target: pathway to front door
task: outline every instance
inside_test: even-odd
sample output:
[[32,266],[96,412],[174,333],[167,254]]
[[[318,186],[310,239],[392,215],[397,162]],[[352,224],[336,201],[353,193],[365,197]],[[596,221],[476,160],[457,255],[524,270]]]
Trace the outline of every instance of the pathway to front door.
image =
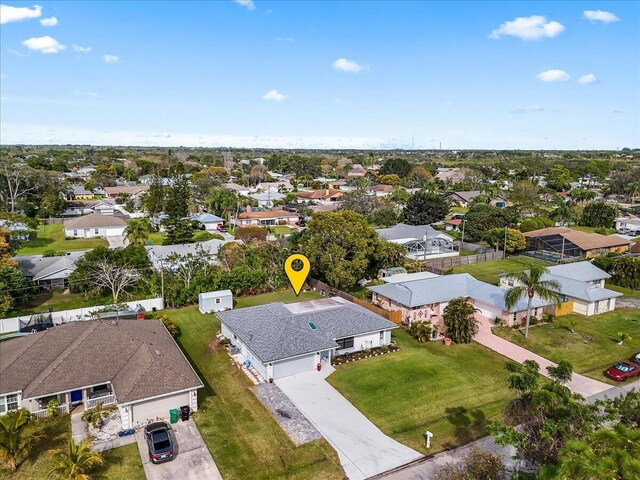
[[314,371],[285,377],[275,380],[276,384],[321,433],[337,452],[342,466],[350,480],[364,479],[408,463],[422,457],[419,453],[385,435],[344,397],[324,379],[335,369],[327,364],[320,372]]

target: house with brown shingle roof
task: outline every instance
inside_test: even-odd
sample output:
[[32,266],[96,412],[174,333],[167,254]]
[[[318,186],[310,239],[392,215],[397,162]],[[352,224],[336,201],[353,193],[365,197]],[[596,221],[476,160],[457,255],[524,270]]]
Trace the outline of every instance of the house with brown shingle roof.
[[76,407],[92,408],[99,403],[117,406],[124,429],[145,424],[158,418],[169,418],[169,410],[186,405],[197,411],[197,391],[203,384],[161,321],[157,320],[88,320],[62,324],[41,332],[3,341],[0,350],[0,415],[17,408],[27,409],[38,417],[47,416],[47,403],[53,399],[59,403],[59,412],[68,413]]
[[110,236],[123,236],[127,224],[122,218],[109,215],[103,215],[99,213],[93,213],[88,215],[84,215],[77,218],[68,219],[63,222],[66,237],[81,238],[105,237]]
[[299,221],[299,217],[297,213],[280,210],[252,211],[251,207],[247,206],[246,211],[239,214],[234,220],[235,225],[242,226],[263,226],[286,225],[294,225]]
[[148,190],[148,185],[136,185],[134,186],[125,186],[105,187],[105,192],[108,196],[112,198],[116,198],[122,195],[129,195],[132,197],[140,197],[145,194]]
[[549,227],[523,233],[527,242],[527,251],[539,253],[561,258],[572,257],[590,258],[611,253],[620,253],[628,251],[630,246],[630,241],[615,235],[607,236],[594,233],[583,232],[566,227]]
[[338,202],[343,195],[341,191],[330,188],[329,189],[325,189],[309,191],[302,191],[297,194],[298,199],[304,201],[310,201],[324,203],[331,203]]

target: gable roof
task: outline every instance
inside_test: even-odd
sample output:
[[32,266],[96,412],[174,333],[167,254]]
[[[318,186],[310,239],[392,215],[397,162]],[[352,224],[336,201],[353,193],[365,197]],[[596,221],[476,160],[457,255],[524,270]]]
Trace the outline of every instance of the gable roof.
[[474,198],[482,194],[480,191],[475,190],[473,191],[450,191],[444,193],[444,197],[455,196],[461,200],[465,202],[470,202]]
[[389,241],[410,240],[422,240],[425,234],[427,238],[433,238],[438,237],[452,240],[452,237],[435,229],[429,225],[410,225],[401,223],[389,228],[374,229],[381,238]]
[[559,293],[566,296],[592,302],[622,296],[622,294],[587,282],[576,279],[566,277],[547,273],[543,275],[542,279],[557,281],[560,285]]
[[127,194],[134,195],[145,192],[149,189],[147,185],[127,185],[125,186],[105,187],[105,192],[109,195]]
[[337,198],[343,195],[342,191],[329,188],[330,189],[323,189],[312,191],[304,191],[298,192],[297,196],[300,198],[312,200],[321,200],[326,199]]
[[52,279],[67,278],[71,272],[75,270],[75,263],[83,256],[85,252],[70,252],[64,256],[44,257],[40,255],[26,256],[15,257],[19,268],[26,276],[30,277],[35,281],[43,279]]
[[[527,309],[527,302],[524,298],[520,299],[516,305],[510,309],[506,307],[504,297],[507,289],[480,281],[466,273],[462,273],[396,283],[389,283],[378,286],[368,287],[368,289],[380,295],[393,300],[400,304],[411,308],[449,301],[455,298],[468,296],[475,300],[495,306],[503,310],[513,312],[521,311]],[[532,307],[541,307],[550,303],[533,298]]]
[[126,227],[127,223],[122,219],[116,216],[107,216],[96,213],[86,215],[63,221],[64,229],[91,228],[108,227],[112,226],[121,227]]
[[[351,303],[295,314],[282,303],[271,304],[216,313],[222,323],[241,339],[244,344],[263,362],[271,362],[304,354],[338,347],[336,339],[377,331],[398,328],[395,324],[364,308]],[[315,331],[310,327],[310,323],[314,323]],[[319,300],[314,306],[318,307]]]
[[629,245],[629,241],[615,236],[606,236],[595,233],[582,232],[566,227],[548,227],[541,229],[535,230],[523,233],[526,238],[531,238],[555,235],[560,235],[583,250],[588,250],[611,247]]
[[272,210],[270,211],[257,211],[243,212],[238,215],[238,218],[243,219],[249,219],[272,218],[280,218],[278,217],[291,218],[298,217],[298,213],[293,213],[282,210]]
[[547,268],[548,273],[555,275],[580,281],[587,282],[598,280],[607,279],[611,277],[608,273],[604,271],[587,261],[581,261],[583,262],[578,262],[551,266]]
[[191,219],[199,222],[204,224],[205,223],[216,223],[223,222],[225,221],[221,218],[213,214],[204,212],[197,214],[192,214]]
[[200,247],[212,258],[216,257],[222,245],[231,242],[227,240],[212,239],[207,241],[172,245],[153,245],[145,247],[149,255],[152,255],[158,259],[162,260],[173,253],[184,256],[190,253],[195,254],[200,251]]
[[4,341],[0,350],[0,393],[23,391],[23,398],[35,398],[108,382],[112,383],[118,403],[126,403],[183,390],[202,387],[202,383],[160,320],[121,320],[117,321],[89,320],[62,324],[53,328],[26,336]]

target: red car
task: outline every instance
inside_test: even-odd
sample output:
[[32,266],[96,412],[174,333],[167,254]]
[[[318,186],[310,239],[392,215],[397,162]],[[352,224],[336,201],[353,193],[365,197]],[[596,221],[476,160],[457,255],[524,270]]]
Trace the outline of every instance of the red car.
[[640,375],[640,364],[634,362],[628,361],[622,361],[617,363],[604,372],[604,375],[613,380],[621,382],[633,377]]

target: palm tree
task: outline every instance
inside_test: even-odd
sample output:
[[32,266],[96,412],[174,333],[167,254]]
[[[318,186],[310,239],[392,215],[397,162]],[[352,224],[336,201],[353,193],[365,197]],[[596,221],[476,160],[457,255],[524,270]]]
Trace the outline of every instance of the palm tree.
[[48,476],[55,476],[60,477],[66,480],[90,480],[91,477],[86,473],[93,468],[104,464],[104,459],[100,454],[91,450],[89,440],[85,440],[78,445],[74,441],[70,437],[66,448],[48,450],[48,453],[58,465],[49,471]]
[[430,322],[422,322],[416,321],[411,323],[409,330],[409,334],[416,339],[417,343],[425,343],[429,341],[431,337],[433,330],[432,326]]
[[14,471],[21,462],[27,458],[32,448],[43,436],[41,432],[28,428],[33,424],[31,415],[26,409],[20,409],[15,411],[10,411],[6,415],[0,416],[0,461]]
[[516,285],[505,292],[505,303],[507,308],[510,309],[516,305],[521,298],[526,296],[528,300],[525,330],[525,338],[528,337],[529,325],[531,314],[533,296],[536,296],[543,300],[555,303],[561,298],[556,291],[560,289],[561,285],[557,280],[543,280],[543,276],[548,272],[545,266],[537,264],[530,264],[529,269],[508,274],[506,278],[515,281]]
[[91,423],[94,428],[101,428],[104,423],[103,419],[108,417],[110,412],[116,408],[114,405],[103,407],[103,403],[99,402],[94,408],[86,410],[82,415],[81,420]]
[[124,232],[127,238],[131,244],[139,243],[143,245],[151,232],[151,225],[150,221],[146,218],[138,218],[130,220]]
[[468,297],[460,297],[451,300],[445,308],[443,314],[443,319],[447,329],[446,335],[455,343],[470,343],[477,330],[478,321],[475,318],[475,314],[478,310],[471,304]]

